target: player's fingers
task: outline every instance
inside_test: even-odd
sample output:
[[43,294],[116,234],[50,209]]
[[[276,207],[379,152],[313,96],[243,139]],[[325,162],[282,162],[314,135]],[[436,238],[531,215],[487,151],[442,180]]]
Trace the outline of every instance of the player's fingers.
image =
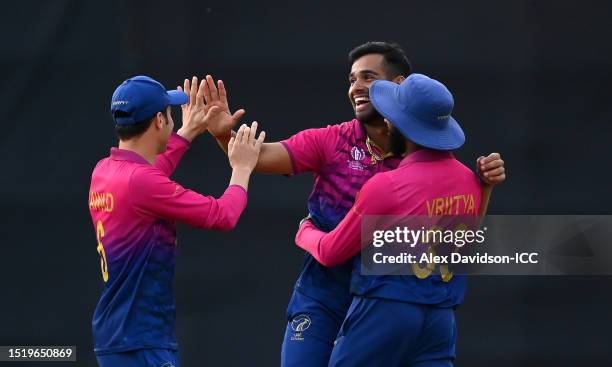
[[196,99],[196,104],[199,106],[203,106],[204,104],[204,98],[203,100],[204,95],[204,91],[206,87],[206,81],[204,80],[202,80],[199,85],[198,90],[196,95],[197,101]]
[[189,96],[190,100],[189,99],[189,104],[193,106],[197,103],[197,94],[198,84],[198,80],[196,76],[193,76],[192,79],[191,83]]
[[497,176],[504,173],[505,171],[504,167],[500,167],[495,169],[485,171],[483,174],[486,178]]
[[243,144],[243,140],[245,139],[245,134],[247,133],[246,128],[247,130],[247,126],[246,124],[242,124],[239,130],[240,130],[241,133],[239,137],[237,135],[236,143],[239,144]]
[[[247,134],[249,133],[247,131],[248,126],[246,124],[242,124],[240,128],[241,131],[242,129],[242,134],[240,135],[240,139],[237,138],[237,143],[238,143],[242,144],[244,139],[245,139],[245,134]],[[248,135],[247,135],[247,139],[248,137]]]
[[505,181],[506,177],[505,173],[502,173],[502,174],[495,176],[491,177],[487,177],[487,181],[490,183],[495,184],[501,183],[501,182]]
[[255,144],[256,149],[257,149],[259,152],[264,142],[266,134],[265,131],[261,131],[257,140]]
[[207,75],[206,78],[208,86],[210,90],[212,100],[214,101],[218,101],[219,99],[219,93],[217,89],[213,78],[211,75]]
[[218,83],[218,87],[220,100],[224,105],[228,106],[227,93],[226,89],[222,80],[218,80],[217,85]]
[[250,128],[247,126],[245,126],[244,131],[242,138],[241,144],[248,145],[250,137]]
[[501,159],[501,155],[498,153],[495,152],[488,155],[488,156],[484,158],[484,162],[483,163],[485,164],[498,159]]
[[243,109],[240,109],[234,113],[231,118],[232,122],[232,127],[236,125],[244,115],[247,112]]
[[233,151],[234,141],[235,143],[235,138],[236,137],[232,136],[229,141],[228,144],[228,153],[232,151]]
[[476,162],[476,166],[479,167],[483,164],[484,164],[483,160],[485,157],[483,156],[481,156],[477,158]]
[[502,159],[498,159],[487,163],[480,166],[482,171],[487,171],[501,167],[505,166],[504,165],[504,161]]
[[235,138],[235,144],[240,144],[242,140],[243,132],[244,134],[244,128],[247,126],[243,124],[244,125],[241,125],[236,134]]
[[[183,88],[189,99],[190,95],[190,83],[189,79],[186,78],[184,81]],[[189,101],[186,103],[189,104]]]
[[212,89],[211,88],[210,75],[208,75],[205,77],[206,83],[205,92],[204,96],[207,104],[208,104],[214,101],[214,98],[211,93]]
[[250,131],[249,142],[252,145],[254,145],[256,140],[256,136],[258,125],[258,124],[255,120],[251,125]]

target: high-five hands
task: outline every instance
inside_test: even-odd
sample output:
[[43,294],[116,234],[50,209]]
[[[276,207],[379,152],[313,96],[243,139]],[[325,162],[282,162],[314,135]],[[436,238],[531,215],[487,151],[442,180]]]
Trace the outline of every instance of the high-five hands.
[[218,107],[221,109],[222,113],[212,120],[208,126],[208,129],[212,135],[218,138],[226,137],[229,139],[231,129],[236,125],[245,113],[245,109],[239,109],[233,114],[231,114],[227,98],[227,92],[224,84],[222,80],[218,80],[216,84],[211,75],[206,75],[206,85],[204,91],[204,96],[207,106]]
[[253,122],[250,128],[244,124],[241,126],[236,135],[231,138],[228,144],[228,155],[230,164],[233,170],[230,185],[240,185],[247,191],[250,176],[257,163],[259,155],[265,136],[265,132],[261,132],[256,140],[257,122]]
[[205,91],[207,87],[205,78],[198,84],[198,78],[194,76],[190,83],[189,79],[185,79],[183,88],[177,87],[178,90],[183,90],[189,97],[188,103],[182,105],[182,127],[176,132],[180,135],[190,141],[201,134],[206,131],[209,125],[220,118],[223,114],[222,108],[215,105],[207,105],[204,100]]
[[265,133],[263,130],[256,140],[256,135],[258,124],[257,122],[253,122],[250,128],[245,124],[241,126],[236,135],[231,138],[228,144],[228,155],[230,164],[233,169],[242,169],[250,171],[253,171],[257,163],[260,151],[265,138]]

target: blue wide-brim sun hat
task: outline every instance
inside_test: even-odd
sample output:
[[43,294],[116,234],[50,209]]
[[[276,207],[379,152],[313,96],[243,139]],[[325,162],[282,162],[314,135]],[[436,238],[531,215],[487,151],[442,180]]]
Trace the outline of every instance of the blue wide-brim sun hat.
[[412,74],[400,84],[383,80],[374,81],[370,87],[369,93],[371,102],[377,111],[383,116],[407,138],[416,144],[430,149],[447,151],[457,149],[465,143],[465,135],[459,124],[451,115],[454,105],[453,97],[449,90],[441,83],[422,74]]

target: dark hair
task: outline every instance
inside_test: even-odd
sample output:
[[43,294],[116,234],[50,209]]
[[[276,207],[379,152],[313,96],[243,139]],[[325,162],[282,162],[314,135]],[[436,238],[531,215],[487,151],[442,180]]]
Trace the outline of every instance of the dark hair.
[[[145,120],[137,122],[136,124],[130,125],[115,125],[115,130],[117,135],[119,139],[123,141],[138,137],[144,134],[150,126],[155,116],[157,116],[157,112],[154,116]],[[127,113],[119,110],[114,112],[114,117],[127,117],[130,115]],[[168,109],[163,109],[165,110],[159,111],[167,117],[166,123],[168,123]]]
[[385,67],[389,77],[393,77],[401,75],[406,77],[412,73],[410,61],[401,46],[395,43],[383,42],[367,42],[358,46],[351,50],[348,57],[350,65],[351,65],[360,57],[370,54],[379,54],[383,55],[385,62]]

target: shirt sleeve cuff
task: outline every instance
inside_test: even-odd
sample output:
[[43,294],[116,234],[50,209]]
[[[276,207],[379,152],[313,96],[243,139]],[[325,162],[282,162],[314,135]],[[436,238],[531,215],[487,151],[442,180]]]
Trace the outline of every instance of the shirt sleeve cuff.
[[291,148],[289,144],[285,141],[281,141],[280,143],[284,146],[287,151],[290,158],[292,168],[293,172],[294,173],[290,174],[285,175],[285,176],[290,177],[294,175],[295,174],[299,173],[299,172],[296,166],[294,156]]
[[189,141],[175,132],[173,132],[170,138],[176,141],[176,142],[180,142],[180,144],[185,145],[189,147],[191,144]]
[[227,191],[231,189],[232,189],[233,192],[235,190],[242,191],[246,198],[247,195],[248,197],[246,189],[240,185],[234,184],[231,185],[230,184],[226,190]]

